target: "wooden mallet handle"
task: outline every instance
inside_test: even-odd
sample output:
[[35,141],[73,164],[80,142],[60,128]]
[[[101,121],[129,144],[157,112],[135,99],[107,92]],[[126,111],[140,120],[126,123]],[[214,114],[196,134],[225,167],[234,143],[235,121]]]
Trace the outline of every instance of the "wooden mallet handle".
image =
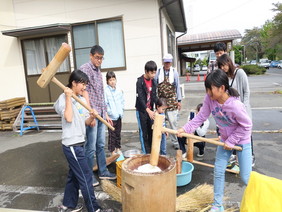
[[[73,98],[78,102],[90,112],[92,111],[92,108],[90,107],[82,101],[81,100],[81,99],[74,94],[72,94],[72,98]],[[97,113],[96,117],[109,128],[113,131],[116,129],[112,126],[105,120],[99,115]],[[65,90],[66,87],[58,80],[54,77],[52,78],[52,82],[53,82],[57,85],[62,89]]]
[[152,146],[151,150],[150,159],[150,164],[153,166],[157,166],[158,164],[160,150],[160,146],[162,134],[162,128],[164,119],[164,115],[160,115],[157,113],[156,112],[155,116],[153,128]]

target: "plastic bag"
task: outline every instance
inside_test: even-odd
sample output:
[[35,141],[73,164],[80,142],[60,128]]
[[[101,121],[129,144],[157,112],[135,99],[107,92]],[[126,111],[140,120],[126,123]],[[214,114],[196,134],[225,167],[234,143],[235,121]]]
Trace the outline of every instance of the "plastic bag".
[[244,193],[241,203],[240,212],[278,212],[282,211],[282,180],[271,177],[266,176],[253,171],[251,174],[249,181]]

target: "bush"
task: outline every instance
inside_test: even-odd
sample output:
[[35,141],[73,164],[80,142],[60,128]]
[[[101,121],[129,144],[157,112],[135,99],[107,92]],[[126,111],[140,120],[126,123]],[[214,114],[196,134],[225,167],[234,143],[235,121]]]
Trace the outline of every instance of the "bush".
[[256,65],[245,65],[241,67],[243,68],[242,69],[246,72],[247,75],[261,75],[265,73],[266,71],[267,70],[263,67],[260,67]]

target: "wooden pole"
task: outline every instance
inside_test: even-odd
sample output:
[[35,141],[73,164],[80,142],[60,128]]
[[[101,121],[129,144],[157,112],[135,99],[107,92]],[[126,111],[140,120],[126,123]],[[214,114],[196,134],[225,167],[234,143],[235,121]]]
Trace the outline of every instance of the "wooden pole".
[[[214,165],[202,162],[193,160],[192,163],[205,166],[208,167],[214,168],[215,166]],[[230,169],[226,169],[227,172],[230,172],[236,174],[240,174],[238,173],[240,172],[236,171]]]
[[187,161],[189,162],[193,162],[194,149],[194,145],[192,139],[188,138],[187,139]]
[[176,173],[179,174],[181,173],[182,169],[182,150],[177,150],[176,153]]

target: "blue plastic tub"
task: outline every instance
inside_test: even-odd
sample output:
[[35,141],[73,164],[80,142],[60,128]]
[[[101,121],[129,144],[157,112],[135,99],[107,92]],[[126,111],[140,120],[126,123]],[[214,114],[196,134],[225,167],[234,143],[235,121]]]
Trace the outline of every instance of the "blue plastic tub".
[[194,169],[193,163],[192,165],[191,163],[186,161],[182,161],[182,170],[181,174],[177,174],[177,186],[182,186],[186,185],[190,183],[192,178],[192,173]]

